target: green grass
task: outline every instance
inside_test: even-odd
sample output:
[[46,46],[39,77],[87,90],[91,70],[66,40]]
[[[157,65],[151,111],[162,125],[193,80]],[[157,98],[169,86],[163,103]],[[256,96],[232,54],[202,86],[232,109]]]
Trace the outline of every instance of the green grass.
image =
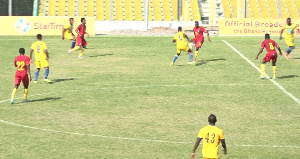
[[[79,51],[68,56],[67,51],[71,41],[63,41],[58,37],[44,37],[50,53],[50,73],[49,77],[54,83],[48,84],[43,82],[44,70],[42,70],[37,84],[30,83],[29,90],[29,97],[30,103],[22,104],[23,86],[18,90],[14,106],[9,103],[11,92],[14,86],[14,79],[15,69],[13,65],[13,61],[20,47],[24,47],[28,56],[31,44],[35,41],[35,37],[14,37],[10,36],[0,38],[1,43],[0,47],[1,53],[0,100],[8,100],[0,105],[0,119],[17,125],[0,122],[0,158],[167,158],[171,159],[180,158],[189,158],[199,129],[207,125],[207,117],[212,113],[216,114],[218,119],[217,126],[223,129],[228,147],[228,156],[220,154],[220,158],[299,158],[300,105],[284,93],[268,80],[258,80],[259,73],[221,40],[226,40],[259,67],[264,54],[260,56],[259,60],[254,60],[263,38],[257,37],[212,37],[212,43],[206,41],[199,53],[198,59],[200,64],[196,66],[187,65],[188,56],[184,53],[179,57],[174,67],[169,66],[176,52],[175,44],[171,43],[172,37],[129,37],[103,36],[88,38],[88,46],[84,59],[77,59]],[[278,58],[278,72],[276,81],[296,97],[300,99],[299,62],[300,54],[299,49],[295,49],[291,54],[294,59],[286,60],[282,56]],[[266,68],[268,75],[272,73],[271,63]],[[286,47],[283,41],[277,40],[282,49]],[[195,154],[201,158],[201,145]],[[32,73],[34,77],[35,66],[31,65]],[[155,140],[169,141],[164,143]],[[248,147],[242,145],[253,145]],[[300,41],[297,37],[296,42]]]

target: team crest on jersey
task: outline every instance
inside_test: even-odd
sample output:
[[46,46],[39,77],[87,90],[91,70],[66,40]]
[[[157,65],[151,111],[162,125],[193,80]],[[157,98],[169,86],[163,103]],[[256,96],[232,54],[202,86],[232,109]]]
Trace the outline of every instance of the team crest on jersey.
[[29,20],[25,18],[21,18],[17,21],[16,21],[15,25],[15,29],[19,32],[22,33],[26,33],[30,30],[31,26],[31,24]]

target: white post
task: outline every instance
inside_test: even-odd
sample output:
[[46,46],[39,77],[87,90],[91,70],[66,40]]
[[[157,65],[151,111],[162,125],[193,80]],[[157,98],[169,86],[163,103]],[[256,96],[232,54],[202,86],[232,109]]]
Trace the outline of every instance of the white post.
[[145,27],[146,31],[148,31],[149,21],[149,0],[144,0],[144,21],[146,25],[146,29]]
[[76,3],[76,11],[75,15],[78,16],[79,16],[79,0],[77,0]]
[[279,0],[278,3],[278,18],[281,19],[281,0]]
[[45,0],[43,0],[43,16],[45,16],[45,2],[46,4]]
[[113,21],[113,0],[110,0],[110,21]]
[[12,0],[9,0],[8,7],[8,15],[11,16],[12,16]]

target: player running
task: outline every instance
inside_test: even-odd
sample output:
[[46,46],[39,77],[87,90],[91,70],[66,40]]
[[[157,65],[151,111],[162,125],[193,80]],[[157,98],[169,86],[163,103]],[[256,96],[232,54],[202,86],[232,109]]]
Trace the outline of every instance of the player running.
[[66,39],[71,40],[72,40],[72,43],[70,49],[73,49],[75,47],[76,41],[75,36],[72,31],[73,31],[74,18],[73,20],[73,18],[69,18],[69,24],[64,26],[64,28],[62,30],[62,40]]
[[190,58],[189,62],[192,62],[193,58],[193,54],[192,51],[187,44],[187,41],[185,39],[189,40],[188,36],[182,31],[182,27],[178,27],[178,32],[174,37],[172,41],[173,43],[176,42],[177,42],[177,53],[174,58],[171,64],[169,65],[172,66],[173,66],[178,57],[179,57],[182,50],[187,52],[188,56],[189,54],[189,60]]
[[87,34],[87,37],[89,37],[89,35],[86,31],[86,22],[85,18],[81,18],[81,23],[77,28],[75,31],[78,35],[77,36],[77,46],[74,48],[68,51],[69,54],[77,50],[82,46],[81,51],[78,57],[79,58],[83,58],[83,56],[87,43],[84,38],[84,34]]
[[288,46],[287,50],[285,52],[285,58],[288,59],[289,59],[289,55],[294,48],[295,47],[294,42],[294,33],[296,29],[298,33],[300,32],[297,25],[292,23],[291,22],[291,18],[287,18],[286,22],[287,24],[283,26],[283,27],[280,33],[280,40],[282,39],[282,35],[284,31],[285,30],[286,30],[285,33],[285,41]]
[[202,139],[203,139],[202,154],[204,159],[216,159],[220,156],[218,156],[219,146],[220,140],[222,144],[223,149],[224,147],[224,152],[225,156],[227,154],[227,150],[224,136],[223,131],[214,124],[217,122],[217,119],[215,115],[213,114],[211,114],[208,118],[209,125],[201,129],[198,135],[198,137],[194,146],[194,148],[191,155],[191,158],[195,158],[195,152],[199,145]]
[[196,63],[197,55],[198,57],[199,48],[201,48],[201,46],[202,46],[204,42],[204,38],[203,33],[207,33],[208,41],[211,42],[208,31],[204,28],[201,26],[199,26],[199,22],[197,21],[195,21],[195,26],[193,30],[195,37],[193,40],[194,40],[196,49],[194,57],[194,61],[192,62]]
[[34,83],[36,83],[38,82],[38,78],[40,70],[40,68],[45,68],[45,77],[44,81],[49,83],[52,81],[48,79],[49,71],[49,54],[47,48],[46,43],[42,41],[42,36],[41,34],[37,34],[37,41],[32,44],[30,54],[30,59],[32,63],[32,53],[34,52],[35,57],[35,61],[37,70],[35,73],[35,78]]
[[273,75],[272,79],[276,79],[276,69],[277,53],[275,49],[275,47],[277,48],[281,56],[282,54],[281,50],[278,44],[274,41],[270,39],[270,35],[269,34],[265,34],[265,39],[261,44],[261,48],[255,59],[256,60],[257,60],[259,56],[263,51],[264,48],[266,48],[267,52],[268,52],[263,59],[261,66],[261,73],[260,77],[261,79],[265,78],[265,67],[266,62],[270,62],[271,58],[272,60],[273,71]]
[[29,57],[25,55],[25,50],[24,48],[20,48],[19,51],[20,55],[15,57],[14,64],[17,69],[15,76],[15,87],[13,90],[11,98],[11,104],[14,104],[14,101],[15,95],[19,86],[21,82],[22,81],[24,88],[24,98],[23,102],[25,103],[29,102],[27,99],[28,91],[29,81],[31,81],[30,64],[30,59]]

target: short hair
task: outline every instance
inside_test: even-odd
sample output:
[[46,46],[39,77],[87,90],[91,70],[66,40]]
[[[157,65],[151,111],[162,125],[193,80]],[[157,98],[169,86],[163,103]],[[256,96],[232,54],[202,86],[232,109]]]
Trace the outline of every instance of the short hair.
[[195,23],[199,24],[198,20],[197,22],[196,20]]
[[266,39],[270,39],[270,34],[266,33],[265,36]]
[[42,35],[41,34],[37,34],[37,39],[42,39]]
[[68,18],[70,19],[68,20],[75,19],[71,17],[72,18]]
[[81,18],[81,22],[84,22],[82,21],[86,19],[85,18]]
[[20,54],[25,54],[25,49],[24,48],[20,48],[19,51]]
[[210,114],[210,116],[208,118],[208,122],[211,123],[215,123],[217,120],[216,116],[214,114]]
[[182,27],[178,27],[178,30],[182,31]]
[[291,20],[290,16],[288,19],[287,17],[287,20]]

